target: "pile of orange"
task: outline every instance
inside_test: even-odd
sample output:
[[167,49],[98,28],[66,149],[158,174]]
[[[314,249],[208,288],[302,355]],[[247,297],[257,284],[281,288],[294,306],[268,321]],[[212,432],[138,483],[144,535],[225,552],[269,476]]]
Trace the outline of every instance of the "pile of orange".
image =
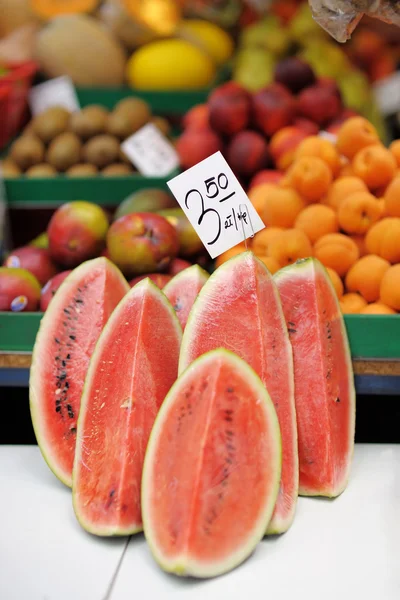
[[[252,250],[266,265],[272,273],[300,258],[313,255],[325,265],[338,296],[343,313],[384,314],[395,314],[400,311],[400,140],[394,141],[387,149],[381,142],[374,126],[362,117],[351,117],[340,127],[335,143],[321,136],[311,136],[302,141],[294,154],[294,159],[279,183],[263,183],[250,189],[248,196],[267,227],[247,242]],[[217,265],[245,249],[243,243],[217,258]]]

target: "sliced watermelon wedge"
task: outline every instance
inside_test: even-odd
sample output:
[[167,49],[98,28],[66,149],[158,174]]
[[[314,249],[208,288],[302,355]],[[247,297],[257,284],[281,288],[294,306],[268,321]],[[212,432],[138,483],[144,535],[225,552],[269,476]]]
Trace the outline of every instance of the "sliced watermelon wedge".
[[223,349],[218,349],[202,356],[190,365],[173,386],[166,398],[155,421],[146,453],[142,482],[142,504],[144,532],[154,557],[165,571],[199,577],[212,577],[233,569],[250,555],[264,534],[276,503],[281,471],[281,441],[279,425],[274,407],[263,384],[254,371],[239,357]]
[[217,269],[203,287],[191,310],[183,336],[179,367],[180,373],[199,356],[215,348],[223,347],[236,353],[254,369],[265,385],[277,411],[282,435],[283,460],[281,484],[276,507],[267,533],[282,533],[290,527],[294,517],[298,493],[298,469],[297,434],[294,395],[294,382],[292,350],[277,289],[272,277],[262,262],[250,252],[244,252],[229,260]]
[[293,349],[300,474],[300,495],[336,497],[345,489],[348,481],[354,445],[355,423],[355,395],[352,365],[346,330],[336,294],[326,270],[316,258],[306,258],[279,271],[274,276],[280,295]]
[[91,361],[84,388],[79,419],[76,452],[73,474],[73,504],[76,515],[83,528],[94,534],[106,536],[132,534],[142,529],[140,494],[143,461],[149,435],[159,408],[177,376],[179,352],[182,333],[179,322],[171,305],[159,288],[147,278],[135,285],[116,308],[99,339]]
[[50,468],[59,479],[68,486],[72,486],[72,470],[74,458],[78,415],[83,385],[91,356],[98,338],[111,313],[129,289],[129,285],[119,270],[107,259],[103,257],[87,261],[72,271],[59,287],[42,319],[33,350],[29,389],[31,417],[37,441],[43,456]]
[[198,265],[194,265],[185,269],[172,278],[164,287],[163,291],[173,306],[180,321],[183,331],[186,325],[188,316],[195,300],[202,287],[209,278],[209,274]]

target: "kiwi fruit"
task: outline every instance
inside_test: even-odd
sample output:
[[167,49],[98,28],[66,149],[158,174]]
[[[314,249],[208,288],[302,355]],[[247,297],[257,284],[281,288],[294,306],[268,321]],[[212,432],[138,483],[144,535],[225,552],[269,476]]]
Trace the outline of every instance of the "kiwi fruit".
[[44,143],[38,138],[32,135],[24,136],[17,139],[12,145],[10,153],[11,159],[16,163],[18,167],[24,171],[34,165],[43,162],[45,151]]
[[152,116],[151,123],[152,123],[159,129],[164,136],[168,137],[171,132],[171,128],[170,124],[166,118],[158,116],[154,116],[153,118]]
[[129,167],[129,165],[121,163],[116,163],[109,165],[101,171],[101,174],[105,176],[117,176],[130,175],[132,172],[132,168]]
[[120,150],[120,144],[116,137],[105,134],[96,136],[88,141],[84,146],[82,155],[85,161],[94,165],[101,169],[115,162],[118,158]]
[[119,138],[120,140],[124,140],[134,133],[135,129],[134,130],[135,125],[130,114],[128,112],[120,111],[116,111],[111,113],[107,121],[106,128],[106,132],[109,134]]
[[136,132],[139,129],[149,122],[151,118],[151,110],[148,104],[143,100],[139,98],[129,97],[118,102],[114,110],[115,113],[122,113],[130,116],[133,129],[132,133]]
[[75,165],[71,167],[66,171],[66,175],[70,177],[87,177],[94,176],[98,174],[98,170],[94,165],[85,163],[81,163]]
[[6,178],[15,178],[20,176],[22,172],[21,171],[21,170],[18,166],[12,159],[8,158],[5,159],[5,160],[0,163],[0,171],[3,177]]
[[58,174],[56,170],[51,164],[46,163],[40,163],[29,168],[25,173],[27,177],[34,178],[43,178],[52,177]]
[[64,108],[59,106],[55,106],[49,108],[34,118],[31,126],[34,133],[46,144],[52,141],[57,136],[67,130],[68,124],[70,117],[70,112]]
[[105,132],[106,125],[108,118],[108,111],[100,105],[89,105],[80,111],[73,114],[70,119],[69,125],[69,129],[83,140],[85,141],[90,138]]
[[62,172],[79,162],[81,153],[81,143],[77,135],[71,132],[65,132],[56,137],[51,143],[48,149],[46,156],[46,161],[58,170]]

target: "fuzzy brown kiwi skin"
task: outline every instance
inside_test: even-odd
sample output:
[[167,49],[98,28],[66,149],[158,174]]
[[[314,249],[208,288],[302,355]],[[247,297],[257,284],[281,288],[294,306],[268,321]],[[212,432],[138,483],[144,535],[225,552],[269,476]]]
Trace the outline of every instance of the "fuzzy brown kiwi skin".
[[45,146],[39,138],[33,135],[29,135],[18,138],[12,145],[10,153],[10,157],[20,169],[24,171],[37,164],[43,162],[45,153]]
[[34,118],[31,124],[31,130],[36,135],[46,144],[50,143],[54,138],[67,130],[70,117],[70,112],[62,107],[55,106],[48,109]]
[[65,174],[69,177],[90,177],[98,175],[98,171],[95,165],[84,163],[81,163],[74,165],[67,170]]
[[118,139],[110,135],[104,134],[102,135],[96,136],[88,141],[83,148],[82,154],[85,161],[96,166],[101,169],[117,161],[120,153],[120,144]]
[[80,111],[73,114],[70,119],[69,124],[69,129],[84,141],[85,141],[94,136],[102,134],[106,131],[106,126],[108,119],[108,111],[100,105],[89,105]]
[[47,162],[53,166],[58,171],[63,172],[79,162],[81,154],[81,141],[73,132],[65,132],[56,137],[51,143],[48,149],[46,156]]

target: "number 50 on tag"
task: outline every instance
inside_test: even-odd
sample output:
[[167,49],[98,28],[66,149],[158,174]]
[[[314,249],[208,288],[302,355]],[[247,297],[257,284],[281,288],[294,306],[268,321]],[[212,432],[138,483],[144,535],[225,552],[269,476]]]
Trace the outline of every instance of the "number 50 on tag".
[[217,152],[188,170],[172,179],[167,184],[202,241],[210,256],[214,258],[258,232],[265,226],[222,154]]

